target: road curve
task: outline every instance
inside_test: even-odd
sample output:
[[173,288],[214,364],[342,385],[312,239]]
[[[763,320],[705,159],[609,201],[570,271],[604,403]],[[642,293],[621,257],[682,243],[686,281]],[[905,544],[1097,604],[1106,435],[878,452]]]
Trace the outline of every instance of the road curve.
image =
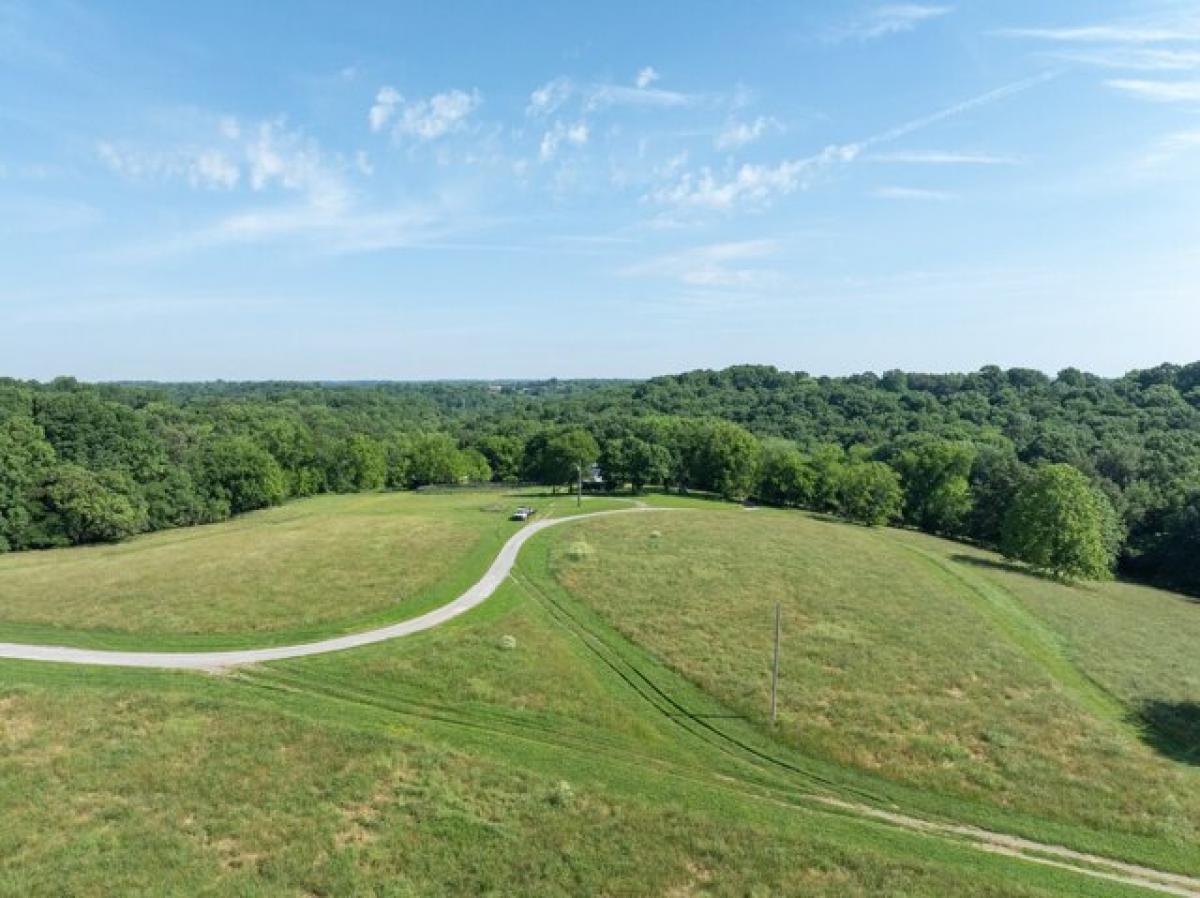
[[503,546],[483,576],[461,595],[449,603],[418,617],[375,629],[309,643],[258,649],[202,652],[129,652],[0,642],[0,658],[5,659],[106,666],[216,671],[236,666],[335,652],[401,637],[433,628],[476,607],[492,595],[509,574],[524,543],[534,535],[550,527],[573,521],[609,515],[672,510],[650,507],[636,507],[541,520],[527,525],[513,535]]

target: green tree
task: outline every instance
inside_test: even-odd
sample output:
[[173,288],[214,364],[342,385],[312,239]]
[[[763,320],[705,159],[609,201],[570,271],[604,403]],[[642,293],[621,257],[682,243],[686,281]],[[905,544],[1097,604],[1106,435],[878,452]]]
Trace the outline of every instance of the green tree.
[[413,443],[407,434],[395,434],[386,442],[386,468],[385,485],[390,489],[400,489],[409,487],[411,483],[411,468],[413,456]]
[[542,432],[536,435],[526,444],[525,471],[528,478],[553,487],[572,484],[577,480],[580,464],[585,470],[599,458],[599,448],[593,436],[581,427],[555,432]]
[[814,470],[805,457],[792,442],[771,439],[763,444],[759,470],[758,495],[763,501],[781,505],[811,505],[816,478]]
[[899,475],[889,466],[880,462],[862,462],[848,465],[841,472],[838,493],[838,512],[850,520],[870,526],[879,526],[887,524],[899,517],[902,510],[904,496]]
[[647,484],[663,484],[670,476],[672,460],[670,451],[664,446],[648,441],[637,436],[628,436],[605,441],[599,455],[599,465],[609,489],[619,489],[627,482],[635,492],[640,492]]
[[279,504],[287,494],[284,474],[273,456],[249,437],[225,437],[212,440],[204,445],[198,456],[198,481],[208,495],[234,514]]
[[459,450],[455,440],[445,433],[422,433],[414,436],[411,442],[408,476],[409,486],[416,487],[432,484],[451,484],[459,482],[463,474]]
[[717,493],[726,498],[744,497],[754,490],[760,450],[760,443],[745,429],[731,422],[716,420],[707,420],[698,423],[684,434],[682,452],[688,485]]
[[1005,517],[1028,470],[1017,457],[1014,447],[1006,440],[1002,445],[980,445],[969,478],[973,503],[966,525],[967,534],[985,545],[996,546],[1001,542]]
[[969,479],[976,454],[975,448],[969,443],[936,441],[902,452],[894,464],[903,478],[905,496],[904,515],[907,522],[926,531],[947,535],[961,535],[973,504]]
[[458,480],[470,483],[486,483],[492,479],[493,473],[486,456],[478,450],[473,448],[459,450],[457,460]]
[[519,437],[494,434],[485,437],[478,441],[477,448],[485,457],[495,479],[504,482],[515,481],[519,479],[522,459],[524,451],[524,441]]
[[60,534],[73,544],[117,541],[143,530],[147,524],[146,509],[132,497],[135,491],[132,480],[122,472],[107,472],[102,476],[76,464],[61,464],[53,469],[40,492],[43,508],[43,521],[49,544],[56,542],[53,536]]
[[343,493],[381,489],[386,483],[388,467],[387,451],[385,445],[372,437],[362,434],[355,434],[345,440],[339,441],[334,445],[326,470],[328,487],[333,491]]
[[626,451],[627,479],[635,492],[641,492],[648,484],[664,484],[670,476],[672,461],[671,453],[667,447],[655,442],[651,442],[637,437],[631,437],[628,442]]
[[56,462],[55,451],[45,439],[41,428],[26,416],[12,416],[0,420],[0,552],[29,547],[32,536],[31,528],[34,505],[33,491]]
[[1111,577],[1119,539],[1115,514],[1106,498],[1092,487],[1081,472],[1067,464],[1049,464],[1036,469],[1017,493],[1005,521],[1001,548],[1007,557],[1025,562],[1034,568],[1064,579],[1106,579]]
[[831,444],[822,444],[815,447],[809,455],[809,461],[813,474],[813,480],[811,500],[812,507],[820,511],[833,512],[838,511],[841,488],[847,461],[845,452],[840,446]]

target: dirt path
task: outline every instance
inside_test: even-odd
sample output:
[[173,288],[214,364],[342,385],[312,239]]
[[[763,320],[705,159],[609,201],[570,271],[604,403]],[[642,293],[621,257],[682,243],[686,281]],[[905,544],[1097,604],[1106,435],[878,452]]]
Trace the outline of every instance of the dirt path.
[[1167,872],[1074,850],[1066,847],[999,833],[969,825],[935,822],[862,804],[824,796],[809,796],[810,800],[844,811],[855,816],[874,819],[905,829],[962,840],[979,849],[1114,882],[1141,887],[1156,892],[1188,898],[1200,898],[1200,878]]
[[0,658],[7,659],[106,666],[217,671],[237,666],[329,653],[394,639],[433,628],[476,607],[492,595],[509,574],[524,543],[534,535],[550,527],[573,521],[610,515],[673,510],[645,507],[636,507],[539,520],[524,527],[506,542],[481,578],[456,599],[430,612],[412,619],[371,630],[309,643],[260,649],[200,652],[154,652],[116,651],[0,642]]

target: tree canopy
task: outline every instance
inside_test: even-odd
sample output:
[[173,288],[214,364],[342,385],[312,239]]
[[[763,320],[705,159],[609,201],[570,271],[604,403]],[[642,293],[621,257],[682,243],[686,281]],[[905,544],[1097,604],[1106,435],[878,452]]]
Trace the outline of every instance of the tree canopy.
[[[639,381],[533,381],[490,383],[314,383],[86,384],[67,377],[46,383],[0,379],[0,552],[123,536],[130,532],[206,522],[301,495],[481,480],[529,480],[556,486],[575,482],[579,464],[598,462],[607,484],[693,490],[903,524],[989,546],[1005,544],[1011,508],[1045,467],[1068,464],[1116,517],[1107,545],[1117,544],[1115,565],[1123,574],[1200,594],[1200,364],[1165,365],[1109,379],[1068,368],[1053,378],[1036,371],[987,367],[972,373],[934,375],[899,371],[828,378],[755,365],[691,372]],[[895,508],[892,478],[873,462],[899,476],[900,508]]]

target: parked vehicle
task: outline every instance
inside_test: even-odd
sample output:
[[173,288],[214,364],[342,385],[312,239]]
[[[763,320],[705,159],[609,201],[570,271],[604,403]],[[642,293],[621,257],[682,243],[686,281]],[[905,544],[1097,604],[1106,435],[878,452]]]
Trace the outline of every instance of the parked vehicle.
[[535,508],[528,506],[519,506],[515,511],[511,517],[511,520],[518,521],[525,521],[535,513]]

